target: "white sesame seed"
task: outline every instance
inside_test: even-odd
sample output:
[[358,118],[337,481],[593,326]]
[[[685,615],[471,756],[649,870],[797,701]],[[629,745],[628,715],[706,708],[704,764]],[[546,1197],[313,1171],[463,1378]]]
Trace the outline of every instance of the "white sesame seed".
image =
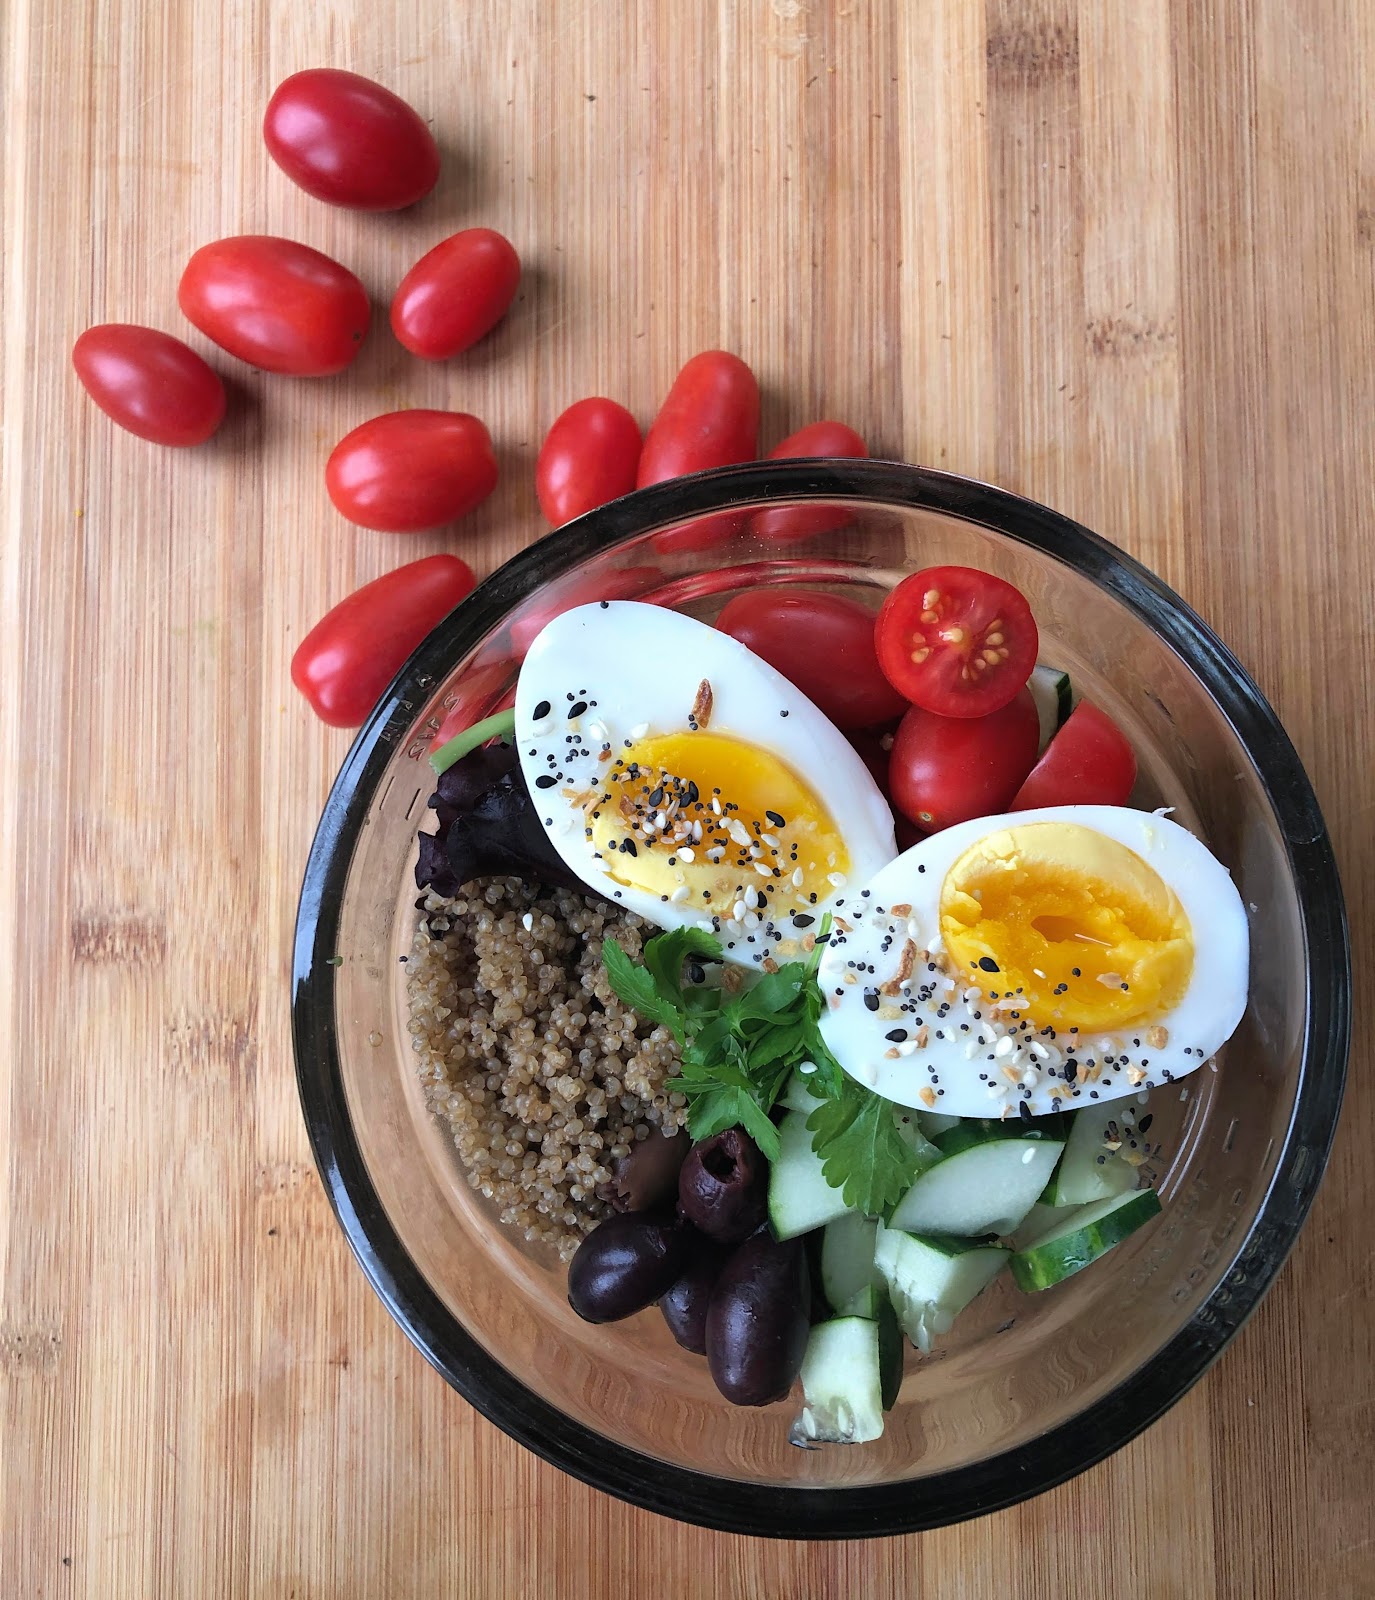
[[750,835],[742,823],[737,818],[731,818],[727,823],[726,830],[730,838],[736,843],[743,846],[748,846],[751,842]]
[[751,910],[757,909],[760,902],[760,897],[757,889],[753,885],[745,887],[742,898],[747,908]]
[[795,869],[792,874],[791,880],[793,887],[801,888],[805,880],[805,876],[803,871],[800,867]]
[[1036,1153],[1034,1148],[1027,1148],[1022,1157],[1022,1164],[1028,1164],[1033,1160]]
[[778,852],[781,848],[780,842],[776,836],[768,832],[761,832],[759,837],[762,844],[768,848]]
[[1034,1088],[1040,1081],[1040,1073],[1033,1067],[1029,1067],[1022,1073],[1020,1081],[1022,1086],[1026,1088]]
[[700,930],[709,933],[715,932],[715,924],[711,918],[704,918],[699,921],[697,925]]
[[691,836],[694,844],[701,843],[703,836],[703,829],[700,821],[694,820],[691,825]]
[[982,991],[977,987],[971,986],[965,988],[962,992],[962,999],[967,1003],[972,1003],[982,999]]
[[629,731],[629,737],[633,740],[638,740],[643,738],[649,733],[649,726],[648,722],[640,722],[631,727]]
[[685,883],[674,889],[670,896],[671,903],[681,903],[687,900],[690,894],[690,889]]
[[732,910],[733,919],[738,922],[742,922],[746,913],[749,908],[743,899],[737,899],[734,903]]
[[688,845],[681,845],[677,851],[680,860],[689,863],[695,862],[695,853]]
[[828,875],[827,880],[829,884],[837,888],[844,886],[847,880],[845,874],[838,872],[833,872]]
[[1111,1037],[1103,1036],[1096,1041],[1096,1048],[1100,1055],[1107,1055],[1114,1052],[1115,1041]]
[[599,743],[606,743],[608,739],[608,731],[604,723],[595,719],[588,723],[587,728],[589,737]]
[[522,924],[526,931],[531,931],[533,928],[533,914],[527,911],[522,918]]
[[906,933],[909,938],[915,939],[919,934],[920,930],[920,926],[918,922],[915,918],[909,918],[906,924]]
[[1006,1058],[1012,1055],[1015,1048],[1014,1042],[1010,1036],[1004,1034],[997,1042],[994,1048],[994,1056],[1001,1058]]
[[1028,1047],[1032,1055],[1043,1062],[1049,1059],[1050,1052],[1046,1046],[1039,1040],[1033,1040]]
[[809,1060],[804,1060],[798,1064],[798,1071],[803,1075],[811,1075],[817,1071],[817,1064]]
[[760,925],[760,918],[757,912],[748,910],[742,920],[745,929],[752,932],[758,929]]
[[761,875],[767,878],[772,878],[774,875],[774,868],[767,862],[756,860],[754,863],[754,870]]
[[966,1060],[973,1060],[979,1052],[980,1046],[979,1042],[972,1040],[965,1045],[964,1053]]
[[988,1085],[987,1090],[988,1096],[993,1099],[997,1099],[1005,1097],[1010,1091],[1009,1086],[995,1082]]
[[911,1055],[916,1052],[917,1046],[916,1041],[910,1039],[898,1045],[898,1053],[900,1057],[906,1057]]
[[942,936],[937,931],[928,942],[928,949],[930,954],[933,958],[940,954],[944,951],[944,945]]
[[545,734],[550,730],[551,724],[551,719],[547,718],[543,718],[531,724],[529,730],[530,736],[537,736]]
[[739,919],[732,917],[726,921],[725,926],[727,933],[733,937],[737,936],[743,932],[743,926]]

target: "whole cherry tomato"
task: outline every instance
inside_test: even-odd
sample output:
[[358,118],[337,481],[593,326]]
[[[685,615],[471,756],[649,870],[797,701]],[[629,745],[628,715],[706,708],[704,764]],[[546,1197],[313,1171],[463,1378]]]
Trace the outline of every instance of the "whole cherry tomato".
[[418,409],[380,415],[360,425],[344,437],[331,453],[325,470],[328,495],[341,514],[361,526],[387,532],[418,532],[455,520],[485,500],[497,484],[498,468],[488,431],[478,418],[462,413]]
[[223,239],[198,249],[185,268],[177,291],[181,311],[199,330],[231,354],[267,372],[322,377],[342,370],[354,360],[369,326],[370,306],[364,286],[352,272],[317,250],[281,237],[250,235]]
[[179,340],[158,330],[127,324],[103,324],[84,331],[76,341],[71,357],[78,377],[96,404],[120,426],[144,439],[164,445],[189,447],[203,442],[215,432],[226,413],[226,394],[220,378],[197,353]]
[[1039,718],[1029,690],[1021,687],[1011,701],[983,717],[943,717],[915,706],[908,710],[898,728],[889,766],[889,784],[893,801],[909,820],[928,833],[972,818],[1004,812],[1035,761],[1039,739]]
[[637,485],[641,487],[704,470],[755,459],[760,405],[759,385],[751,369],[739,358],[725,351],[709,351],[691,358],[679,372],[646,437],[637,473]]
[[1008,809],[1019,810],[1074,804],[1125,805],[1135,784],[1138,769],[1135,753],[1128,739],[1106,713],[1085,701],[1071,712],[1019,789]]
[[392,301],[390,319],[395,336],[411,352],[429,360],[444,360],[470,347],[491,330],[510,308],[520,281],[520,259],[512,246],[501,234],[486,228],[471,228],[450,236],[423,256],[404,277]]
[[874,643],[875,615],[851,598],[787,587],[751,589],[736,596],[721,611],[715,625],[774,667],[816,705],[840,730],[859,729],[898,716],[907,708],[902,696],[892,689],[879,666]]
[[430,632],[474,587],[475,579],[468,565],[453,555],[441,554],[414,561],[363,586],[330,610],[307,635],[293,655],[291,679],[323,721],[334,727],[359,727],[410,654]]
[[[805,539],[850,525],[854,514],[840,508],[781,505],[755,514],[751,521],[751,531],[761,538],[783,542]],[[851,428],[840,422],[822,421],[804,427],[785,439],[769,453],[769,460],[821,458],[865,458],[868,453],[864,440]]]
[[304,191],[327,203],[364,211],[391,211],[411,205],[432,191],[440,171],[440,151],[430,130],[410,105],[385,87],[355,73],[329,68],[303,70],[282,81],[269,102],[263,124],[264,138],[272,158]]
[[914,704],[940,716],[979,718],[1006,705],[1027,682],[1038,656],[1038,631],[1026,598],[1011,584],[979,569],[942,565],[911,574],[891,592],[880,611],[876,633],[879,658],[890,682]]
[[639,426],[629,411],[613,400],[596,397],[577,401],[555,420],[545,439],[536,464],[536,491],[542,513],[555,528],[634,489],[642,442]]

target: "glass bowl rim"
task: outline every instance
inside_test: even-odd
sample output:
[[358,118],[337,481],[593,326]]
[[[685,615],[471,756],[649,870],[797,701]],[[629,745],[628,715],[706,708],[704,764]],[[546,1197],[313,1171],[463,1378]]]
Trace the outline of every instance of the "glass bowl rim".
[[[726,1532],[797,1539],[887,1536],[926,1530],[1005,1508],[1054,1487],[1106,1458],[1154,1422],[1200,1378],[1259,1304],[1298,1235],[1321,1179],[1340,1111],[1350,1042],[1351,974],[1346,918],[1333,850],[1308,776],[1273,710],[1241,664],[1193,610],[1149,570],[1090,530],[1056,511],[1000,488],[937,470],[877,460],[798,460],[732,466],[639,490],[558,529],[514,556],[477,587],[414,651],[362,727],[343,762],[321,816],[305,870],[293,948],[292,1026],[299,1097],[319,1174],[350,1247],[390,1313],[429,1362],[482,1414],[537,1455],[594,1487],[656,1513]],[[405,1250],[368,1175],[347,1106],[335,1031],[335,950],[343,893],[360,832],[394,750],[453,665],[540,585],[622,541],[681,519],[734,506],[819,498],[930,511],[970,521],[1076,569],[1118,599],[1183,659],[1233,727],[1256,768],[1283,837],[1308,953],[1307,1014],[1294,1109],[1269,1189],[1214,1291],[1160,1350],[1094,1405],[1092,1427],[1081,1413],[1013,1449],[935,1476],[844,1488],[790,1487],[723,1478],[660,1462],[575,1421],[505,1370],[447,1309]]]

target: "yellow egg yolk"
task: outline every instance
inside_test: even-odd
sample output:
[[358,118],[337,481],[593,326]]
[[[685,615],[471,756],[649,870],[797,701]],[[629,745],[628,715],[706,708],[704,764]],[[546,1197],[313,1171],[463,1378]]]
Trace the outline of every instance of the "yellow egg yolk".
[[943,882],[939,907],[941,935],[952,961],[991,997],[1019,996],[1024,1014],[1041,1026],[1110,1032],[1163,1015],[1181,1000],[1192,973],[1194,950],[1190,923],[1174,892],[1140,856],[1116,840],[1076,823],[1042,822],[1007,828],[984,836],[953,863]]
[[772,752],[722,733],[702,729],[652,737],[635,742],[611,759],[587,810],[587,835],[617,882],[705,915],[731,919],[740,903],[764,923],[771,914],[819,903],[833,896],[851,866],[844,839],[835,821],[809,784]]

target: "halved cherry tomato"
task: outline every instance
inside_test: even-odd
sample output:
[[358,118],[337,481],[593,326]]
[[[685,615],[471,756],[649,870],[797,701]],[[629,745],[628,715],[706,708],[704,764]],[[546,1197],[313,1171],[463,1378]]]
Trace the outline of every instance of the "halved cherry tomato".
[[658,567],[629,567],[586,577],[567,580],[541,592],[535,601],[529,602],[512,619],[509,626],[511,645],[517,657],[522,659],[533,641],[548,622],[576,606],[620,599],[633,599],[652,604],[651,593],[663,575]]
[[977,817],[1005,811],[1035,761],[1039,740],[1039,718],[1029,690],[1022,688],[1009,703],[981,718],[947,718],[914,706],[905,714],[897,732],[889,769],[890,790],[895,804],[915,825],[929,832]]
[[[801,540],[846,526],[853,521],[853,514],[843,509],[784,505],[754,514],[750,527],[758,537],[783,542]],[[864,440],[851,428],[840,422],[822,421],[804,427],[784,440],[769,453],[769,460],[820,458],[866,458],[868,453]]]
[[1009,703],[1027,681],[1036,661],[1039,637],[1029,606],[1017,588],[990,574],[963,566],[933,567],[909,576],[891,592],[879,615],[877,638],[879,657],[889,681],[917,707],[947,717],[982,717]]
[[352,272],[317,250],[284,238],[250,235],[223,239],[198,249],[185,268],[177,291],[181,311],[199,330],[231,354],[267,372],[322,377],[345,369],[356,357],[370,322],[370,305],[364,286]]
[[401,281],[391,304],[390,322],[397,339],[411,352],[428,360],[444,360],[472,346],[495,326],[508,311],[519,286],[521,268],[518,254],[505,237],[489,228],[470,228],[448,237],[418,260]]
[[640,428],[628,409],[610,399],[595,397],[577,401],[556,418],[544,441],[537,460],[535,478],[537,496],[544,516],[555,528],[634,489],[642,444]]
[[905,703],[883,676],[874,648],[874,615],[856,601],[836,595],[803,590],[763,588],[738,594],[722,609],[716,627],[735,638],[781,673],[842,730],[859,729],[901,714]]
[[489,432],[480,420],[468,414],[418,409],[380,415],[367,421],[345,436],[331,453],[326,466],[326,486],[332,502],[345,517],[361,526],[386,532],[412,532],[433,528],[457,519],[485,500],[497,484],[498,470]]
[[78,337],[71,356],[78,377],[96,404],[120,426],[142,438],[159,444],[185,447],[202,443],[214,433],[226,413],[226,393],[219,377],[195,351],[169,334],[136,325],[108,324],[90,328]]
[[709,351],[691,358],[679,372],[646,437],[637,472],[637,486],[642,487],[703,470],[753,460],[756,454],[760,401],[759,385],[751,369],[739,358],[725,351]]
[[476,585],[469,566],[453,555],[441,554],[414,561],[363,586],[330,610],[307,635],[293,655],[291,679],[323,721],[334,727],[360,726],[409,655],[429,633]]
[[298,72],[281,82],[268,104],[262,129],[269,153],[293,181],[314,197],[331,204],[366,211],[391,211],[413,204],[433,190],[440,171],[440,152],[430,129],[409,104],[383,86],[363,76],[338,69],[322,68]]
[[1016,810],[1075,804],[1124,805],[1128,800],[1136,781],[1137,763],[1131,743],[1106,713],[1084,701],[1073,710],[1017,792],[1009,809]]
[[514,679],[518,671],[518,663],[510,659],[498,659],[485,662],[467,671],[456,686],[454,703],[448,710],[430,744],[430,751],[438,750],[454,736],[480,720],[514,705],[515,690]]

